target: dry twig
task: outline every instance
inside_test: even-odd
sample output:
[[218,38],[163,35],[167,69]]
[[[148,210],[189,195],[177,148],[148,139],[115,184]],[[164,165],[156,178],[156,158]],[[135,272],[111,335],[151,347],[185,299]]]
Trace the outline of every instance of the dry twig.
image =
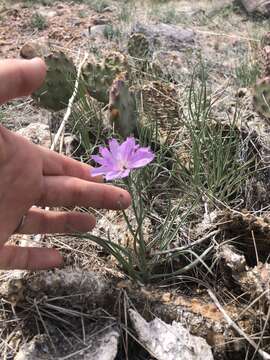
[[63,119],[55,136],[52,144],[50,149],[53,150],[55,149],[56,145],[64,130],[66,122],[67,122],[70,116],[73,104],[77,95],[78,91],[79,83],[81,75],[81,71],[84,64],[87,59],[88,55],[86,52],[83,59],[81,62],[78,67],[77,76],[75,84],[73,93],[69,101],[68,105],[67,110]]
[[224,318],[233,329],[251,345],[260,355],[264,360],[270,360],[270,354],[269,354],[264,351],[260,349],[258,349],[258,345],[238,326],[229,316],[224,309],[214,294],[210,289],[208,289],[208,293],[211,298],[217,307],[224,317]]

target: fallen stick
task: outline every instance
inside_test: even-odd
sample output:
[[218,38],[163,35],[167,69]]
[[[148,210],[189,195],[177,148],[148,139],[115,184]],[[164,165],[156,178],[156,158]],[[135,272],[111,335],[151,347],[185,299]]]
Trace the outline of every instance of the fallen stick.
[[69,100],[68,107],[64,117],[54,138],[53,142],[50,148],[51,150],[55,150],[56,144],[57,144],[62,133],[64,131],[65,125],[69,118],[71,113],[72,107],[78,92],[79,83],[81,75],[81,71],[84,64],[87,59],[88,55],[86,52],[83,59],[81,62],[78,67],[77,76],[75,84],[73,93],[70,99]]

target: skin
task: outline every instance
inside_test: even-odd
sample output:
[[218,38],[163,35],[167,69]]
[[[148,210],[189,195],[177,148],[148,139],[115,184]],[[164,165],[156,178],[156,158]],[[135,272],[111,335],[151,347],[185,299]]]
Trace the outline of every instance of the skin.
[[[95,226],[95,219],[92,215],[78,212],[46,211],[35,206],[64,207],[71,207],[76,206],[111,209],[126,209],[130,204],[131,200],[130,196],[125,190],[106,184],[101,184],[102,178],[92,178],[90,174],[91,167],[31,143],[24,138],[0,126],[0,269],[24,269],[35,270],[52,268],[60,266],[63,259],[56,249],[43,248],[10,246],[5,244],[18,227],[23,216],[26,215],[25,222],[19,227],[18,232],[22,234],[53,233],[80,232],[87,232]],[[46,73],[46,66],[41,59],[36,58],[32,60],[6,60],[0,61],[0,104],[14,98],[28,95],[41,86]]]

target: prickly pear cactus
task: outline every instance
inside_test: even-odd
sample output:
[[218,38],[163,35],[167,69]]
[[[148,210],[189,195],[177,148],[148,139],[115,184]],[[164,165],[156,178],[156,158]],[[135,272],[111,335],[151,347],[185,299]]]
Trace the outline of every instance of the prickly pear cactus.
[[177,101],[178,96],[177,91],[174,85],[158,81],[153,81],[145,84],[143,86],[140,90],[141,94],[140,98],[141,100],[141,106],[144,112],[149,119],[158,119],[160,129],[164,129],[170,128],[172,122],[179,117],[179,105]]
[[39,56],[43,58],[47,66],[47,72],[44,84],[32,95],[34,100],[38,103],[38,105],[52,111],[58,111],[67,107],[69,100],[73,93],[76,76],[77,72],[74,63],[62,52],[52,51],[47,47],[43,47],[38,44],[33,43],[31,44],[25,44],[20,53],[22,57],[29,59]]
[[270,76],[270,32],[266,32],[261,39],[260,43],[259,48],[256,53],[258,54],[258,63],[262,78],[263,77]]
[[45,57],[45,61],[47,65],[47,74],[44,85],[37,91],[33,95],[34,99],[43,107],[54,111],[58,111],[63,109],[67,107],[69,99],[72,95],[74,90],[74,86],[76,78],[76,70],[75,66],[71,60],[62,52],[55,52]]
[[265,48],[264,46],[260,52],[260,59],[259,64],[260,68],[261,76],[265,77],[270,76],[270,46],[266,44]]
[[262,37],[260,42],[260,46],[263,48],[265,46],[270,45],[270,32],[266,32]]
[[121,71],[126,70],[128,65],[127,60],[127,58],[122,54],[118,52],[109,52],[104,58],[104,65],[105,69],[106,67],[110,68],[115,71]]
[[126,74],[122,73],[114,80],[112,86],[110,90],[109,98],[109,121],[112,126],[116,132],[124,138],[132,134],[137,135],[138,119],[136,108],[136,102],[134,94],[129,90],[128,86],[128,82],[126,78]]
[[135,33],[130,36],[130,37],[128,41],[128,51],[129,55],[135,58],[139,59],[143,59],[147,58],[150,54],[150,44],[147,38],[144,34],[140,33]]
[[256,84],[253,89],[253,101],[254,109],[260,114],[266,117],[266,118],[270,118],[270,77],[266,77],[264,78],[259,80]]
[[109,99],[109,91],[115,77],[122,72],[127,70],[127,61],[125,56],[117,52],[113,52],[108,54],[101,62],[97,62],[92,59],[86,63],[82,71],[83,77],[85,84],[87,90],[90,96],[101,102],[108,103]]
[[266,32],[261,40],[259,49],[258,50],[258,63],[260,71],[261,79],[258,80],[252,90],[254,110],[265,117],[270,119],[270,32]]

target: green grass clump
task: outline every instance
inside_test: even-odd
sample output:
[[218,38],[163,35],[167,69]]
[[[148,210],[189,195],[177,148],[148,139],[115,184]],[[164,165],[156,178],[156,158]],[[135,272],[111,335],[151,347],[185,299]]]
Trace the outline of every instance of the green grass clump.
[[255,84],[260,75],[260,69],[258,64],[249,60],[245,60],[247,61],[243,61],[240,65],[236,67],[235,71],[236,81],[237,85],[241,87],[249,87]]
[[104,28],[104,37],[108,40],[113,41],[111,40],[119,39],[121,36],[121,32],[119,28],[109,24]]
[[190,162],[188,168],[179,162],[179,180],[185,188],[188,185],[190,193],[196,194],[199,193],[229,204],[238,198],[250,172],[251,166],[251,161],[246,161],[242,155],[244,144],[239,131],[236,125],[238,113],[236,112],[231,120],[227,120],[224,124],[214,120],[212,112],[215,102],[207,92],[207,86],[206,81],[203,76],[199,82],[193,78],[191,85],[189,89],[187,110],[184,115],[184,124],[190,136]]
[[160,21],[167,24],[176,24],[182,21],[183,14],[178,13],[174,8],[167,8],[169,9],[164,9],[164,11],[162,11],[159,17]]
[[[192,209],[183,210],[179,201],[178,206],[173,206],[170,200],[167,204],[167,209],[165,217],[159,218],[155,218],[153,211],[151,208],[147,193],[151,188],[151,183],[146,187],[144,186],[145,168],[130,175],[125,184],[132,197],[132,208],[135,218],[135,224],[127,215],[123,210],[123,216],[128,226],[129,232],[131,234],[133,246],[127,247],[110,240],[109,233],[107,239],[92,235],[86,235],[86,239],[92,240],[103,248],[103,250],[114,257],[122,271],[134,281],[143,284],[172,279],[177,276],[191,270],[200,264],[205,267],[206,271],[211,273],[211,269],[207,265],[205,261],[209,256],[213,249],[213,245],[194,250],[192,245],[183,246],[171,249],[173,243],[177,242],[181,236],[181,228],[185,224]],[[145,220],[151,218],[155,223],[155,233],[151,236],[151,240],[146,241],[144,229],[145,229]],[[174,259],[183,266],[176,268],[174,266]],[[157,163],[150,165],[150,168],[157,166]]]
[[106,0],[74,0],[74,2],[89,5],[89,7],[97,12],[102,13],[110,4],[110,2]]
[[[76,3],[89,5],[90,8],[98,12],[103,12],[110,4],[110,2],[106,0],[65,0],[65,2],[73,3],[75,2]],[[45,6],[52,5],[54,2],[54,0],[24,0],[24,1],[27,5],[40,4]]]
[[26,4],[27,5],[31,6],[35,4],[40,4],[46,6],[52,5],[54,2],[54,0],[24,0],[24,1]]
[[33,14],[30,21],[30,26],[34,29],[39,29],[37,30],[41,31],[47,28],[48,26],[48,24],[46,18],[42,15],[36,12],[36,13]]

